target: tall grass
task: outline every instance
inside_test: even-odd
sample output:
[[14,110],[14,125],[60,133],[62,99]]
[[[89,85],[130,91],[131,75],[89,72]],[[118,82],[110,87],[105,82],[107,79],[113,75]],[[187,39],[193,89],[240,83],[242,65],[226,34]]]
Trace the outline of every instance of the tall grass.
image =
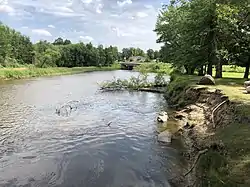
[[119,64],[115,64],[109,67],[93,67],[95,66],[87,67],[78,67],[70,68],[60,67],[42,68],[30,67],[12,68],[0,68],[0,79],[18,79],[32,77],[59,75],[71,74],[88,72],[97,71],[103,71],[114,70],[119,69]]

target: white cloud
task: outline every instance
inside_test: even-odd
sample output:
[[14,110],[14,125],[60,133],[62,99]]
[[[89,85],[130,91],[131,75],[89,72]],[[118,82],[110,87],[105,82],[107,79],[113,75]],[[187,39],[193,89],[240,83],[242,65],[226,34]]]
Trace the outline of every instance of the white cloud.
[[119,15],[117,14],[111,14],[110,17],[119,17]]
[[48,31],[44,29],[32,29],[32,33],[40,36],[46,36],[49,37],[53,35]]
[[151,5],[145,5],[144,4],[145,8],[149,9],[153,9],[155,8]]
[[133,34],[126,32],[122,31],[120,28],[116,27],[111,27],[111,30],[116,33],[117,36],[119,37],[132,36],[133,36]]
[[93,0],[81,0],[82,4],[83,3],[89,4],[93,2]]
[[24,29],[28,29],[28,27],[27,26],[23,26],[20,28]]
[[84,41],[89,42],[93,41],[94,39],[90,36],[80,36],[79,38]]
[[[4,8],[4,12],[6,12],[6,6],[8,11],[14,11],[3,16],[12,16],[11,18],[4,17],[4,23],[11,26],[26,35],[30,36],[32,41],[36,41],[42,39],[52,40],[57,37],[61,37],[69,39],[73,42],[85,41],[92,41],[94,45],[101,44],[109,46],[110,45],[116,45],[120,49],[124,47],[139,47],[145,49],[149,47],[156,49],[158,49],[159,44],[156,44],[156,35],[153,31],[155,27],[157,10],[160,6],[161,0],[146,1],[140,0],[55,0],[8,0],[8,3],[2,4],[3,0],[0,0],[0,15]],[[26,26],[29,28],[21,28],[21,26]],[[30,29],[35,28],[33,31]]]
[[15,12],[14,8],[10,7],[12,6],[6,5],[0,5],[0,12],[11,13]]
[[137,14],[137,17],[142,18],[144,18],[148,16],[148,14],[144,12],[137,12],[136,16]]
[[54,7],[53,9],[60,12],[71,13],[75,12],[71,9],[70,8],[61,6],[62,7]]
[[96,12],[100,14],[101,12],[102,14],[103,4],[99,3],[96,8]]
[[47,26],[50,28],[55,28],[55,26],[50,24],[50,25]]
[[122,7],[126,5],[127,4],[132,4],[133,3],[132,0],[125,0],[123,1],[117,1],[118,6]]

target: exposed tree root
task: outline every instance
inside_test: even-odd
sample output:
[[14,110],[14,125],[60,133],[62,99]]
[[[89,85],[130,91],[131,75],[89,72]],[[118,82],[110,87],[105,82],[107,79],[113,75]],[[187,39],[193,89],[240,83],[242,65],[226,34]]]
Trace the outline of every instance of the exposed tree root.
[[201,155],[206,153],[207,151],[208,153],[208,149],[204,149],[204,150],[198,152],[198,153],[194,162],[192,166],[189,170],[190,171],[188,171],[183,175],[186,176],[190,173],[191,173],[194,168],[196,165]]
[[228,101],[229,100],[226,100],[222,102],[215,107],[212,112],[212,118],[213,128],[217,127],[216,126],[214,119],[214,112],[219,109],[222,105]]

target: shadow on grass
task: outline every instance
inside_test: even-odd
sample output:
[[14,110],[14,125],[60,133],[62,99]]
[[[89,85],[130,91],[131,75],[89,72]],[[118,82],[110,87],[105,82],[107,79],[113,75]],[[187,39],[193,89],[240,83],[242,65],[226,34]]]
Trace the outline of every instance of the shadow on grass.
[[215,79],[216,84],[215,86],[203,85],[199,85],[197,84],[199,81],[201,77],[200,76],[192,75],[178,75],[178,79],[185,82],[188,85],[207,88],[212,89],[216,89],[223,90],[221,91],[231,99],[229,100],[241,101],[245,102],[249,102],[250,100],[250,94],[247,94],[244,87],[244,83],[246,80],[247,79],[239,78],[230,78],[226,77],[226,78]]
[[243,86],[245,81],[246,81],[246,79],[240,78],[221,78],[219,79],[215,79],[216,83],[216,85],[221,85],[236,86]]
[[250,105],[243,104],[241,105],[237,105],[234,112],[234,117],[233,121],[229,125],[224,128],[219,130],[216,135],[218,139],[222,140],[226,148],[227,152],[228,167],[229,175],[231,180],[236,183],[240,186],[250,186],[250,129],[250,114],[249,116],[250,109]]

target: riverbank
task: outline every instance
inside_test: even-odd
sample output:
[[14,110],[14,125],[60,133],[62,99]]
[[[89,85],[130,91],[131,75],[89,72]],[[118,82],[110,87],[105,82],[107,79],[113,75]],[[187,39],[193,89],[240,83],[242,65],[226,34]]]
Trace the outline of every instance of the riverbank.
[[243,94],[243,79],[220,79],[216,80],[216,86],[198,86],[196,84],[200,77],[196,76],[174,75],[168,87],[165,97],[170,105],[176,110],[173,115],[178,120],[182,122],[176,135],[182,139],[184,144],[187,149],[183,154],[189,164],[188,168],[184,171],[182,176],[173,179],[172,182],[177,186],[250,186],[250,138],[250,117],[249,113],[250,109],[250,94]]
[[97,71],[103,71],[116,70],[120,68],[118,63],[113,65],[108,67],[97,67],[93,66],[87,67],[75,67],[71,68],[61,67],[39,68],[33,67],[11,68],[0,68],[0,79],[4,80],[15,79],[20,79],[33,77],[48,76],[62,75],[73,74],[88,72]]

